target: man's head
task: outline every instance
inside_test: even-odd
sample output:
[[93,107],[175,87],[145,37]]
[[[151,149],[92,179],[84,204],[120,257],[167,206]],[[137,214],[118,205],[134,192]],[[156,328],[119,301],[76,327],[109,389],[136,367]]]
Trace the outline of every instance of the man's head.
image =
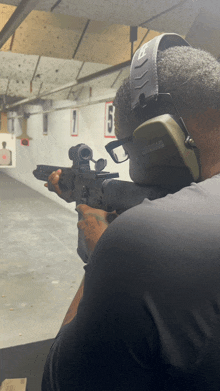
[[6,147],[6,142],[4,140],[2,143],[3,148],[5,149]]
[[[177,46],[158,52],[157,65],[159,88],[159,93],[170,93],[174,103],[185,122],[190,133],[193,137],[198,148],[202,150],[204,139],[210,136],[213,128],[215,131],[215,136],[220,135],[220,65],[214,57],[208,53],[188,46]],[[114,102],[115,108],[115,126],[116,136],[120,139],[133,134],[134,130],[142,123],[149,119],[164,114],[176,115],[173,106],[167,102],[161,103],[151,102],[144,108],[139,107],[132,111],[131,108],[130,79],[126,79],[118,91]],[[146,175],[141,168],[137,166],[131,157],[130,168],[130,177],[136,182],[145,183],[144,178]],[[132,143],[127,143],[124,147],[127,152],[132,156]]]

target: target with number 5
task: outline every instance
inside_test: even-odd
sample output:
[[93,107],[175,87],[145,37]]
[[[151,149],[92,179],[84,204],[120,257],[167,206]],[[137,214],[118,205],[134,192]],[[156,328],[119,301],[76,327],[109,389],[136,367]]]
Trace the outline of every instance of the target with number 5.
[[105,126],[104,137],[109,138],[115,138],[115,134],[114,119],[114,115],[115,107],[113,106],[113,102],[106,102],[105,107]]

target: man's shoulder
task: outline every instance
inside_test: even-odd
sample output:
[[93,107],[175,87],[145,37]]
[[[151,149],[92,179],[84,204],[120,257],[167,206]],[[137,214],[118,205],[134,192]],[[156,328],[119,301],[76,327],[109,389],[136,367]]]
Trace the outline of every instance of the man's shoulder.
[[220,174],[219,174],[198,183],[192,182],[190,186],[185,187],[177,192],[173,194],[169,194],[162,198],[157,199],[152,201],[145,199],[141,205],[141,208],[149,208],[148,213],[152,208],[152,211],[156,209],[158,210],[170,212],[182,212],[185,214],[201,215],[202,214],[213,214],[220,213]]
[[220,222],[219,218],[220,212],[220,175],[199,183],[193,183],[189,186],[182,189],[178,192],[153,201],[146,199],[140,204],[126,211],[113,221],[103,235],[98,244],[97,251],[101,249],[102,257],[106,256],[106,252],[119,251],[119,249],[127,254],[130,252],[137,251],[142,247],[146,252],[146,247],[155,245],[159,246],[165,240],[172,244],[174,239],[181,236],[185,233],[188,237],[189,235],[198,236],[198,227],[202,228],[204,232],[199,234],[205,234],[212,232],[216,225],[220,227]]

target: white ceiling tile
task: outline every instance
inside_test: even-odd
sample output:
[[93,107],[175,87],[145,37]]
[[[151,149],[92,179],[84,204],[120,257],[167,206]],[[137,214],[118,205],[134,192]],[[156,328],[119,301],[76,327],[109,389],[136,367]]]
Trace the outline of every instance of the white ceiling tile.
[[1,1],[1,4],[4,4],[16,6],[21,2],[18,0],[5,0]]
[[0,54],[0,78],[19,79],[17,80],[22,79],[26,80],[27,79],[31,80],[33,75],[34,70],[37,62],[38,56],[34,55],[27,55],[9,52],[5,52],[1,51]]
[[[107,23],[137,26],[146,20],[165,11],[173,6],[178,4],[181,0],[168,0],[164,1],[158,0],[153,0],[149,1],[143,0],[109,0],[105,1],[101,0],[62,0],[60,4],[55,8],[53,12],[67,14],[99,21],[107,21]],[[188,2],[184,4],[185,9],[193,3],[194,3],[194,7],[200,8],[202,6],[201,1],[196,1],[188,0]],[[163,31],[163,27],[162,25],[164,14],[156,20],[157,26],[156,31]],[[190,17],[190,12],[188,16],[180,21],[182,28],[187,24]],[[172,27],[173,18],[169,20]]]
[[[70,15],[83,18],[100,21],[106,21],[107,24],[117,24],[138,26],[139,25],[146,20],[161,13],[180,2],[180,0],[168,0],[164,1],[158,0],[149,1],[143,0],[95,0],[62,0],[54,9],[52,13]],[[56,0],[46,0],[48,1],[41,0],[35,7],[36,10],[46,11],[50,11],[52,6],[56,4]],[[185,9],[194,7],[201,8],[203,5],[203,1],[196,1],[188,0],[183,6]],[[157,25],[156,31],[164,31],[163,26],[163,20],[164,14],[159,18],[155,19],[156,27]],[[182,28],[189,23],[189,20],[191,16],[191,12],[188,12],[180,22]],[[10,5],[18,5],[20,1],[16,0],[3,0],[2,3]],[[175,22],[172,17],[169,18],[171,27],[172,30],[172,23]],[[209,3],[216,2],[216,0],[209,0]],[[179,12],[179,13],[181,17],[181,12]]]
[[82,62],[78,61],[55,58],[45,57],[41,57],[37,71],[35,76],[35,80],[38,79],[42,82],[46,82],[48,83],[60,85],[68,83],[75,80],[79,70]]
[[[198,1],[193,1],[191,0],[186,3],[183,3],[182,5],[155,19],[142,26],[154,30],[162,32],[174,32],[181,35],[185,36],[191,27],[195,19],[199,13],[199,10],[202,4]],[[149,18],[147,17],[144,19],[146,20]]]
[[31,94],[30,87],[30,81],[28,80],[19,80],[11,79],[9,85],[8,91],[8,95],[13,96],[27,97],[31,97],[32,94],[33,96],[33,91]]
[[[36,5],[35,9],[45,11],[50,11],[51,7],[58,1],[56,0],[40,0],[38,4]],[[21,1],[22,0],[4,0],[0,2],[3,4],[11,5],[15,6],[18,6]]]
[[7,88],[8,84],[8,80],[6,79],[0,78],[0,95],[2,95],[6,93]]
[[82,78],[91,74],[98,72],[102,70],[110,67],[110,65],[107,65],[95,63],[91,63],[85,62],[81,71],[79,75],[79,78]]

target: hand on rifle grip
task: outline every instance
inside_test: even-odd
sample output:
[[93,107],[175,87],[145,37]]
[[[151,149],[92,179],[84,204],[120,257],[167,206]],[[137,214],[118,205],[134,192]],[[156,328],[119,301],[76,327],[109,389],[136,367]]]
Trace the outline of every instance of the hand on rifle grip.
[[81,204],[76,207],[76,211],[81,215],[81,220],[77,223],[78,228],[83,234],[85,243],[87,247],[88,253],[92,253],[98,241],[111,222],[118,216],[116,212],[106,212],[102,210],[92,208],[84,204]]
[[63,170],[59,169],[56,171],[52,172],[48,178],[48,182],[43,185],[49,189],[47,190],[57,193],[58,196],[63,199],[67,202],[72,202],[74,201],[73,194],[72,190],[62,191],[60,188],[59,184],[60,176],[62,175],[62,171]]
[[59,170],[52,172],[50,176],[48,178],[48,183],[45,183],[44,186],[48,188],[49,191],[56,192],[59,196],[63,193],[62,192],[60,188],[58,183],[61,175],[62,171],[60,168]]

